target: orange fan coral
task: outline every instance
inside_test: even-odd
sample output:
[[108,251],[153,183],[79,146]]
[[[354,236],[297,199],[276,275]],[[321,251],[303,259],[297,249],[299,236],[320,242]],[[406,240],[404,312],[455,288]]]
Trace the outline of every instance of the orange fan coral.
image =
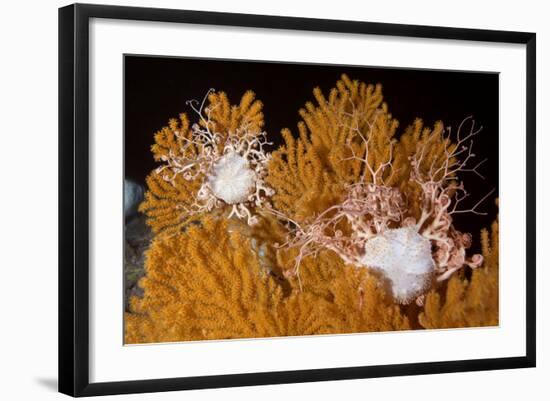
[[262,103],[254,99],[254,93],[250,91],[243,96],[238,106],[231,106],[225,93],[208,91],[209,104],[205,106],[206,98],[200,103],[196,101],[187,102],[199,117],[199,122],[191,126],[185,113],[180,115],[180,120],[170,120],[169,126],[156,133],[152,151],[156,160],[163,163],[146,178],[149,190],[140,208],[148,217],[148,223],[156,233],[163,232],[177,232],[191,221],[208,212],[229,210],[229,216],[235,215],[239,218],[245,218],[249,224],[255,223],[257,219],[253,214],[255,208],[264,206],[267,197],[273,192],[264,182],[268,157],[263,147],[267,144],[266,133],[261,131],[263,124]]
[[[381,85],[374,86],[350,80],[344,75],[331,92],[328,101],[317,87],[313,92],[318,104],[307,103],[305,109],[299,110],[303,121],[298,124],[299,138],[295,139],[288,128],[281,132],[286,144],[272,155],[273,159],[270,163],[267,181],[272,187],[277,189],[273,199],[275,208],[293,219],[300,221],[324,210],[329,206],[339,201],[345,185],[356,182],[362,171],[361,161],[349,159],[350,149],[346,144],[355,149],[360,146],[354,138],[355,132],[370,127],[377,132],[375,142],[379,144],[389,140],[394,134],[397,124],[386,111],[386,105],[382,103]],[[387,159],[387,148],[380,147],[371,153],[373,158]]]
[[[327,303],[316,317],[319,322],[324,322],[324,327],[330,327],[330,333],[348,333],[403,330],[410,328],[407,317],[402,314],[399,306],[395,305],[384,289],[380,284],[379,279],[368,270],[346,265],[336,253],[329,251],[322,251],[317,258],[305,258],[301,268],[301,273],[299,277],[289,278],[293,287],[296,300],[300,302],[307,302],[320,305]],[[281,266],[288,266],[292,264],[292,252],[279,252],[278,259]],[[302,284],[297,283],[300,279]]]
[[255,337],[282,335],[274,318],[275,309],[282,299],[282,290],[273,277],[269,276],[261,266],[247,239],[237,232],[228,233],[228,221],[205,218],[201,225],[190,226],[185,233],[155,239],[146,255],[146,277],[141,280],[140,284],[144,290],[144,298],[133,298],[130,305],[133,313],[126,315],[126,343],[179,341],[188,340]]
[[350,80],[345,74],[332,90],[327,101],[318,88],[313,91],[318,104],[307,103],[306,108],[299,111],[304,121],[298,124],[299,136],[296,140],[288,129],[281,131],[286,144],[273,153],[266,181],[277,191],[272,200],[275,208],[291,219],[302,222],[341,202],[345,198],[346,186],[361,183],[372,183],[397,188],[407,196],[408,208],[416,219],[420,214],[419,199],[420,190],[416,184],[409,182],[412,168],[409,160],[421,146],[426,157],[419,164],[420,171],[427,171],[432,160],[438,167],[446,158],[446,151],[452,144],[444,134],[443,123],[437,123],[433,129],[425,128],[418,118],[399,138],[395,139],[398,123],[388,111],[387,105],[382,102],[382,87]]
[[140,283],[144,290],[144,297],[131,299],[131,313],[126,313],[125,330],[125,343],[166,342],[192,340],[343,333],[405,329],[409,327],[407,319],[400,315],[399,308],[384,299],[384,293],[368,273],[343,264],[337,256],[326,254],[318,266],[312,261],[304,266],[304,274],[311,278],[303,292],[293,289],[285,293],[284,285],[262,267],[258,255],[252,250],[251,241],[238,232],[231,233],[227,221],[205,218],[202,225],[193,225],[183,234],[158,238],[152,244],[146,259],[146,276]]

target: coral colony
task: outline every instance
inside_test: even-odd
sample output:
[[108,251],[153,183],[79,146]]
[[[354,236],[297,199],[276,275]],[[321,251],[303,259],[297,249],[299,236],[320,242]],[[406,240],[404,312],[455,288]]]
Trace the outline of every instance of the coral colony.
[[299,135],[295,136],[287,128],[281,132],[286,144],[269,154],[261,104],[249,90],[233,107],[224,93],[210,90],[202,101],[187,102],[199,120],[191,125],[185,114],[155,134],[154,158],[162,164],[147,177],[148,190],[140,207],[156,236],[146,254],[146,275],[140,282],[144,295],[130,299],[130,312],[126,316],[126,342],[150,342],[293,335],[492,325],[498,324],[498,223],[481,233],[482,254],[466,254],[474,239],[456,229],[452,221],[462,214],[485,214],[479,210],[492,191],[472,206],[462,178],[465,173],[481,176],[473,149],[473,140],[481,131],[470,116],[454,131],[440,123],[428,129],[418,119],[396,137],[397,123],[382,100],[381,87],[350,80],[345,74],[326,99],[318,88],[313,91],[318,105],[309,102],[300,110]]

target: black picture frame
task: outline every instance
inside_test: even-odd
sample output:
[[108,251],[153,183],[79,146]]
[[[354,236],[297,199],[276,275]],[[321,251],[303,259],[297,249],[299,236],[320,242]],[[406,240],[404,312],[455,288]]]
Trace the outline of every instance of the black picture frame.
[[[59,391],[72,396],[87,396],[273,384],[351,379],[534,367],[536,360],[535,268],[536,220],[535,188],[536,72],[536,34],[531,33],[333,20],[164,9],[74,4],[59,9]],[[90,383],[89,376],[89,196],[89,70],[89,22],[91,18],[150,21],[327,32],[476,41],[523,44],[526,48],[526,150],[527,154],[526,233],[526,355],[515,357],[388,365],[222,375],[113,382]]]

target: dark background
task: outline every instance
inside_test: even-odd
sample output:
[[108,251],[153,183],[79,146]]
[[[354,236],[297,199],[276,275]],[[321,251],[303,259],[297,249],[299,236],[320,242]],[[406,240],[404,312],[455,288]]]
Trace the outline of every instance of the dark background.
[[[244,91],[251,89],[264,104],[265,127],[270,141],[280,143],[280,130],[287,127],[297,133],[298,111],[306,102],[314,100],[312,90],[318,85],[326,96],[343,72],[353,80],[357,79],[369,83],[382,83],[384,99],[391,113],[400,123],[398,135],[419,116],[428,127],[440,120],[456,129],[465,117],[472,115],[478,125],[483,125],[483,130],[475,139],[474,150],[478,161],[488,158],[480,170],[486,180],[467,173],[463,177],[466,188],[472,195],[462,203],[464,207],[472,206],[494,187],[498,192],[498,118],[499,82],[497,73],[480,73],[367,67],[237,61],[125,55],[125,107],[125,177],[144,185],[145,176],[157,166],[150,151],[154,133],[183,111],[194,121],[194,114],[185,102],[191,99],[201,100],[209,88],[226,91],[232,104],[239,102]],[[459,214],[454,222],[458,229],[478,237],[479,230],[490,225],[498,212],[493,200],[498,195],[496,191],[481,207],[480,211],[488,211],[487,217],[470,214]]]

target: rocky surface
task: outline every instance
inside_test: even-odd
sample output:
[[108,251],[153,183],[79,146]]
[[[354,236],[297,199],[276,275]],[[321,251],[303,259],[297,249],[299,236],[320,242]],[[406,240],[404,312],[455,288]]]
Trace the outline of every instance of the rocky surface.
[[133,295],[142,296],[142,290],[138,285],[139,279],[144,276],[145,272],[144,267],[144,252],[148,249],[152,236],[151,230],[145,223],[145,217],[142,215],[135,215],[126,222],[125,229],[124,258],[125,294],[125,306],[127,310],[129,297]]
[[143,293],[142,289],[138,286],[139,279],[144,276],[145,272],[144,267],[144,253],[148,249],[152,236],[151,230],[145,223],[145,216],[137,211],[137,208],[143,199],[144,190],[142,186],[132,181],[125,180],[124,185],[124,211],[125,215],[124,264],[125,307],[128,311],[128,304],[130,296],[137,296],[141,297]]
[[126,219],[135,215],[139,212],[137,210],[139,205],[143,200],[145,191],[143,186],[130,179],[124,179],[124,214]]

